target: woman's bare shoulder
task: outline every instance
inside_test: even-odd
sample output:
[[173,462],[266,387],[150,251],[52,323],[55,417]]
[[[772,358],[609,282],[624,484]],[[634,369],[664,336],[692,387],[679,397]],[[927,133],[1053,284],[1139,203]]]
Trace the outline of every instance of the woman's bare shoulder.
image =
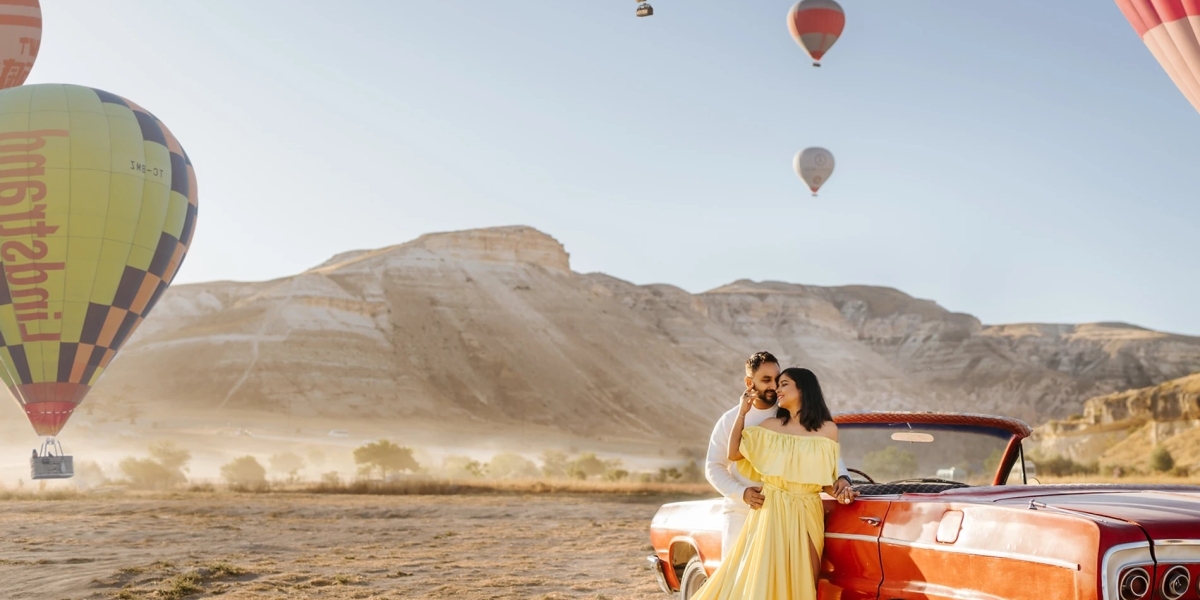
[[816,434],[828,438],[834,441],[838,441],[838,429],[836,424],[832,421],[826,421],[818,430]]
[[783,432],[783,425],[781,420],[777,417],[773,417],[765,420],[758,426],[771,431],[779,432]]

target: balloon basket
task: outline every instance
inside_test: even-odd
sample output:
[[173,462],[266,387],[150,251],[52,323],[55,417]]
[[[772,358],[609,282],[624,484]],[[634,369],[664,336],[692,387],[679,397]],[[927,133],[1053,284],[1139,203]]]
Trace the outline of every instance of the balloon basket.
[[821,66],[819,62],[813,62],[812,65],[814,67],[819,67]]
[[35,480],[50,479],[64,479],[73,477],[73,457],[64,455],[61,444],[54,438],[47,438],[43,443],[40,451],[35,450],[30,460],[31,470],[31,479]]

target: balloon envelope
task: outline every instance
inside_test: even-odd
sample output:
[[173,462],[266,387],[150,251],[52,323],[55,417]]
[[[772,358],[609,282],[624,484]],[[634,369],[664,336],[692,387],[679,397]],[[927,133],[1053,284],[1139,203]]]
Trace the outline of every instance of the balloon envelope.
[[844,28],[845,22],[844,12],[839,4],[833,0],[802,0],[793,6],[788,14],[787,21],[790,32],[793,38],[815,61],[819,61],[837,40]]
[[1197,111],[1200,111],[1200,0],[1116,0],[1117,5],[1172,80]]
[[40,5],[38,0],[0,0],[0,88],[8,88],[23,85],[36,59],[40,46],[42,27]]
[[797,174],[809,187],[815,194],[819,189],[830,177],[834,168],[834,157],[826,148],[812,147],[801,151],[795,155],[793,163],[794,169]]
[[21,405],[38,435],[56,435],[122,346],[157,302],[175,275],[191,242],[197,211],[196,179],[188,156],[166,126],[142,107],[109,92],[73,85],[39,84],[0,90],[0,298],[0,377]]

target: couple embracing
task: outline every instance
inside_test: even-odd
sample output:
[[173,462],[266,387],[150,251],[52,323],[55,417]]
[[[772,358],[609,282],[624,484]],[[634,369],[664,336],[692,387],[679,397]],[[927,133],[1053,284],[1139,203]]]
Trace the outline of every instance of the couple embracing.
[[776,358],[768,352],[757,352],[746,361],[746,389],[737,407],[724,414],[712,432],[706,463],[706,478],[724,497],[721,565],[692,600],[808,600],[816,598],[816,584],[824,538],[824,513],[820,495],[822,490],[844,504],[853,503],[855,495],[840,456],[837,430],[813,371],[795,367],[782,370]]

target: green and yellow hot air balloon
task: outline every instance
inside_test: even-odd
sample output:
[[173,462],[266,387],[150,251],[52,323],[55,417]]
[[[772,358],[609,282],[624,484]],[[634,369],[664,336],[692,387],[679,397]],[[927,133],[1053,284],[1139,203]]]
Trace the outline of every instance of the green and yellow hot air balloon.
[[166,126],[145,109],[117,95],[87,87],[59,84],[39,84],[0,90],[0,266],[0,375],[39,435],[56,436],[116,354],[153,307],[177,273],[191,242],[197,215],[197,187],[194,171],[186,153]]

